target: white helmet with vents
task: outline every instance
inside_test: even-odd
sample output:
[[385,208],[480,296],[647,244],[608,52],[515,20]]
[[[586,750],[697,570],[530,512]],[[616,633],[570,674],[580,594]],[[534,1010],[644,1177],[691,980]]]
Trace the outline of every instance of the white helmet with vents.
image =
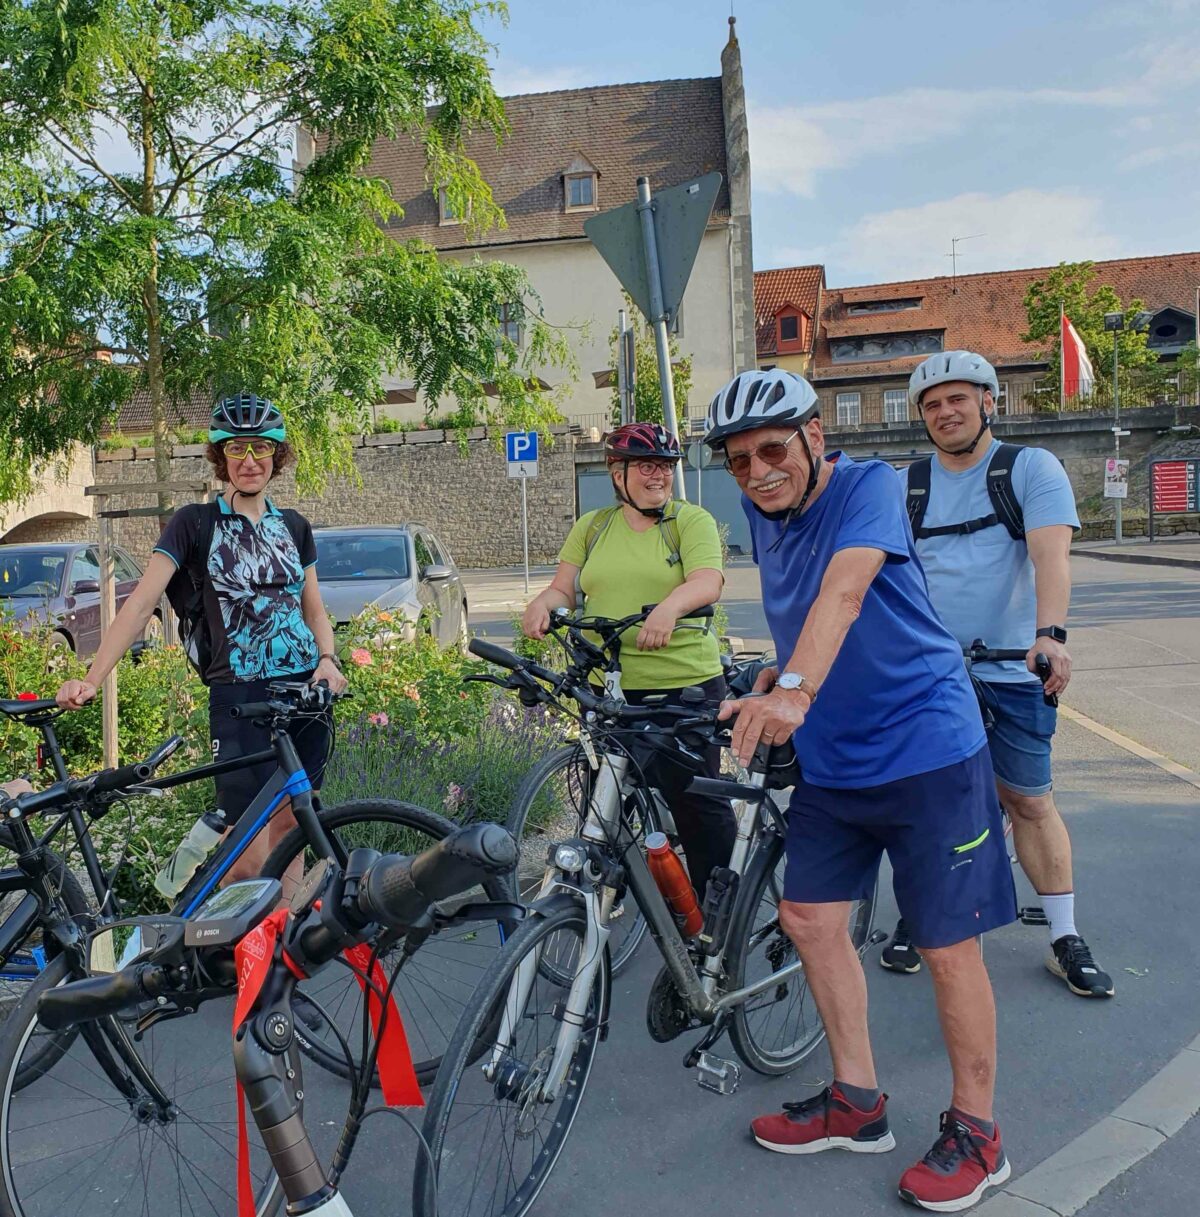
[[976,353],[964,350],[953,350],[934,354],[923,361],[911,374],[908,389],[908,398],[911,405],[918,406],[924,391],[936,385],[958,381],[966,382],[990,390],[994,403],[999,397],[999,388],[996,372],[988,361]]
[[819,413],[819,398],[810,383],[794,373],[779,369],[765,370],[751,369],[741,373],[715,395],[710,404],[704,442],[712,447],[721,447],[731,435],[768,426],[793,426],[797,428]]

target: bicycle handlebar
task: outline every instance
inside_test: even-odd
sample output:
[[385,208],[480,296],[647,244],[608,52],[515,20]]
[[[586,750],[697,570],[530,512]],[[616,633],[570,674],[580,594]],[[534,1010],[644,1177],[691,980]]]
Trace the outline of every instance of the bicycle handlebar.
[[324,680],[315,685],[307,685],[282,682],[268,686],[267,692],[271,695],[266,701],[245,703],[229,707],[230,717],[237,719],[262,720],[293,717],[301,713],[318,713],[329,709],[336,697],[347,696],[333,694]]
[[61,1030],[76,1024],[114,1014],[157,995],[167,988],[167,970],[155,964],[141,963],[111,974],[88,977],[47,991],[38,1000],[38,1020],[51,1030]]
[[[963,648],[963,654],[972,664],[982,662],[1023,661],[1027,659],[1028,651],[1017,648],[988,648],[981,639],[975,639],[970,646]],[[1053,673],[1051,662],[1045,654],[1040,653],[1035,656],[1034,671],[1044,686]],[[1043,693],[1044,700],[1047,705],[1058,706],[1058,695]]]
[[357,899],[358,909],[365,918],[402,932],[422,918],[433,904],[466,891],[477,884],[484,875],[496,875],[512,870],[519,858],[516,843],[508,831],[495,824],[478,824],[456,831],[417,856],[387,855],[374,862],[361,881]]

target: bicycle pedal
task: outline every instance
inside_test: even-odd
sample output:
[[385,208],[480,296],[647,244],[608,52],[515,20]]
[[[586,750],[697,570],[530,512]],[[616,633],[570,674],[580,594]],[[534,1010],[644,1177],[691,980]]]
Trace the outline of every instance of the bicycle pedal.
[[1033,926],[1049,926],[1049,920],[1042,908],[1038,906],[1024,906],[1019,911],[1019,919],[1024,925]]
[[734,1062],[703,1051],[699,1055],[696,1065],[698,1086],[721,1095],[730,1095],[736,1092],[739,1086],[741,1073],[740,1067]]

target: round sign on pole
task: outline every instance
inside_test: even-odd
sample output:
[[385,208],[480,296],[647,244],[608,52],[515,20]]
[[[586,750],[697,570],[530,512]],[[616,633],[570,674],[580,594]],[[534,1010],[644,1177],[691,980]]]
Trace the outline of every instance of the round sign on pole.
[[713,461],[713,450],[701,441],[697,440],[688,445],[686,454],[689,465],[697,470],[707,468]]

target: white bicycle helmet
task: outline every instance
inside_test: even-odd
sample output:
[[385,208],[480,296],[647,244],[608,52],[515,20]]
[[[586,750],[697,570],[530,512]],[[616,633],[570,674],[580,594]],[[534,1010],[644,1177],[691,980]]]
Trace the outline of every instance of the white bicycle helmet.
[[[949,382],[966,382],[991,392],[993,404],[999,398],[999,387],[996,373],[992,365],[979,354],[964,350],[953,350],[935,354],[924,360],[911,374],[908,389],[908,398],[910,405],[919,407],[922,395],[929,388]],[[955,450],[955,454],[972,453],[991,422],[980,395],[980,427],[971,443],[965,449]],[[926,425],[926,431],[931,443],[941,451],[950,451],[939,445]]]
[[750,369],[739,374],[714,396],[709,408],[704,442],[713,448],[722,447],[729,436],[765,426],[793,426],[798,429],[819,413],[819,400],[812,386],[803,378],[791,372],[778,369],[766,370]]

